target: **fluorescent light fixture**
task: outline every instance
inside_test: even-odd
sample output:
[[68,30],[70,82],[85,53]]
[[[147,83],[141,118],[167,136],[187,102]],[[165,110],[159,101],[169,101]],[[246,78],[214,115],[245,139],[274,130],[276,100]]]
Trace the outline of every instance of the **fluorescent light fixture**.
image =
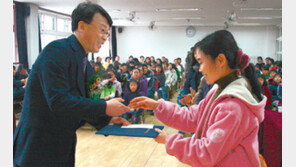
[[261,25],[263,24],[257,23],[237,23],[234,25],[231,26],[256,26]]
[[192,8],[182,9],[178,8],[180,9],[155,9],[156,12],[168,12],[175,11],[179,12],[184,11],[197,11],[200,9],[196,8]]
[[168,18],[166,19],[175,20],[189,20],[187,19],[192,20],[197,20],[204,19],[204,17],[196,17],[192,18]]
[[238,19],[254,20],[263,20],[278,19],[282,17],[274,16],[276,17],[270,16],[272,17],[238,17]]
[[241,8],[241,10],[248,11],[252,10],[259,11],[269,11],[278,10],[282,10],[282,8]]

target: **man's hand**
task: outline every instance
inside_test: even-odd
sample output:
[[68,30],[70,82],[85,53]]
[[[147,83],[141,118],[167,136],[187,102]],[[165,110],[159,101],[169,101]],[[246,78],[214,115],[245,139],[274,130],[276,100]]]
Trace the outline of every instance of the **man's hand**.
[[168,135],[164,130],[161,130],[157,128],[155,128],[155,131],[159,133],[159,135],[155,138],[153,139],[158,143],[165,144],[166,139]]
[[154,110],[156,107],[157,109],[158,103],[159,105],[158,101],[156,101],[147,97],[143,96],[135,98],[134,99],[130,101],[129,107],[132,108],[137,109],[141,108],[143,109]]
[[112,124],[117,124],[121,125],[121,124],[125,126],[130,125],[130,124],[126,119],[119,117],[112,117],[109,123],[109,124],[114,123]]
[[130,111],[130,108],[121,103],[121,102],[125,101],[123,99],[119,98],[115,98],[110,100],[109,100],[105,103],[107,103],[106,110],[106,114],[110,116],[117,117],[115,116],[119,116],[127,112],[128,111]]
[[109,100],[110,98],[111,97],[107,96],[102,99],[106,100]]

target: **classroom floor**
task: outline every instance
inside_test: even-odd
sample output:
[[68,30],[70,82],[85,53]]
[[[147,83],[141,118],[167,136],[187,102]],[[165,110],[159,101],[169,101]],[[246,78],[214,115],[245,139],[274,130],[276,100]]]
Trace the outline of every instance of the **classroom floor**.
[[[96,143],[101,146],[97,146],[106,148],[106,142],[103,147],[101,143],[102,142],[107,139],[95,139],[92,137],[99,136],[94,134],[95,130],[91,126],[87,124],[75,133],[77,133],[76,161],[76,166],[79,167],[116,166],[124,166],[128,167],[132,166],[155,167],[187,167],[189,166],[180,162],[174,157],[167,154],[164,145],[156,143],[153,139],[147,138],[139,138],[135,139],[132,137],[127,137],[120,139],[122,140],[120,145],[125,145],[126,142],[133,143],[143,143],[139,147],[135,146],[125,146],[129,148],[127,150],[134,150],[134,154],[138,154],[141,155],[142,159],[134,160],[129,160],[124,153],[120,152],[115,155],[106,156],[110,153],[107,151],[104,152],[105,155],[99,156],[102,153],[98,150],[89,148],[89,144],[90,140],[97,140],[91,142]],[[177,129],[172,128],[165,125],[157,119],[148,111],[144,111],[144,123],[147,124],[161,125],[164,126],[164,130],[169,134],[179,133]],[[176,103],[177,97],[179,92],[176,92],[173,96],[170,101]],[[104,159],[100,162],[96,161],[97,158]],[[107,159],[110,157],[115,157],[111,159],[106,163]],[[116,140],[119,136],[112,138],[112,140]],[[185,134],[185,136],[192,136],[189,134]],[[126,154],[130,154],[130,152],[126,153]],[[146,158],[144,157],[149,156]],[[122,156],[122,158],[119,157]]]
[[[110,136],[106,137],[101,135],[95,135],[96,130],[87,124],[76,131],[77,137],[75,164],[76,167],[118,167],[159,167],[187,167],[189,166],[180,162],[174,157],[167,154],[165,148],[164,144],[159,144],[150,138],[143,138],[120,136]],[[167,126],[162,123],[157,119],[148,111],[144,111],[144,123],[147,124],[161,125],[164,126],[164,130],[169,134],[178,133],[178,130],[172,128]],[[177,103],[176,102],[178,92],[176,92],[170,101]],[[185,134],[185,136],[190,136],[190,134]],[[121,149],[125,148],[125,150]],[[131,158],[136,157],[138,158]]]

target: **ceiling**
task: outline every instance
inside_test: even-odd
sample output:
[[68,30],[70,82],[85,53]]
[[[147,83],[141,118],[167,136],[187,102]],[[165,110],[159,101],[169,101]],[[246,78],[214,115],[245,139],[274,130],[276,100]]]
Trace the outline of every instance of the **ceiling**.
[[[99,4],[107,10],[113,19],[115,26],[147,26],[151,25],[162,26],[186,26],[190,25],[197,26],[281,26],[282,22],[282,0],[89,0]],[[85,0],[18,0],[16,1],[37,4],[40,7],[51,10],[70,15],[73,10],[79,3]]]

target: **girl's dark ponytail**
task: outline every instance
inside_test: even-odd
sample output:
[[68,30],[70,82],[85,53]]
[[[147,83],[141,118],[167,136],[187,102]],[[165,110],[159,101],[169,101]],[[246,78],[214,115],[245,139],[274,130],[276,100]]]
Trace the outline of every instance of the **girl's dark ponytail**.
[[255,70],[255,66],[251,63],[249,63],[249,65],[243,70],[244,76],[248,79],[250,83],[252,88],[252,92],[256,95],[257,99],[260,101],[263,99],[261,95],[262,90],[257,78],[257,74]]

